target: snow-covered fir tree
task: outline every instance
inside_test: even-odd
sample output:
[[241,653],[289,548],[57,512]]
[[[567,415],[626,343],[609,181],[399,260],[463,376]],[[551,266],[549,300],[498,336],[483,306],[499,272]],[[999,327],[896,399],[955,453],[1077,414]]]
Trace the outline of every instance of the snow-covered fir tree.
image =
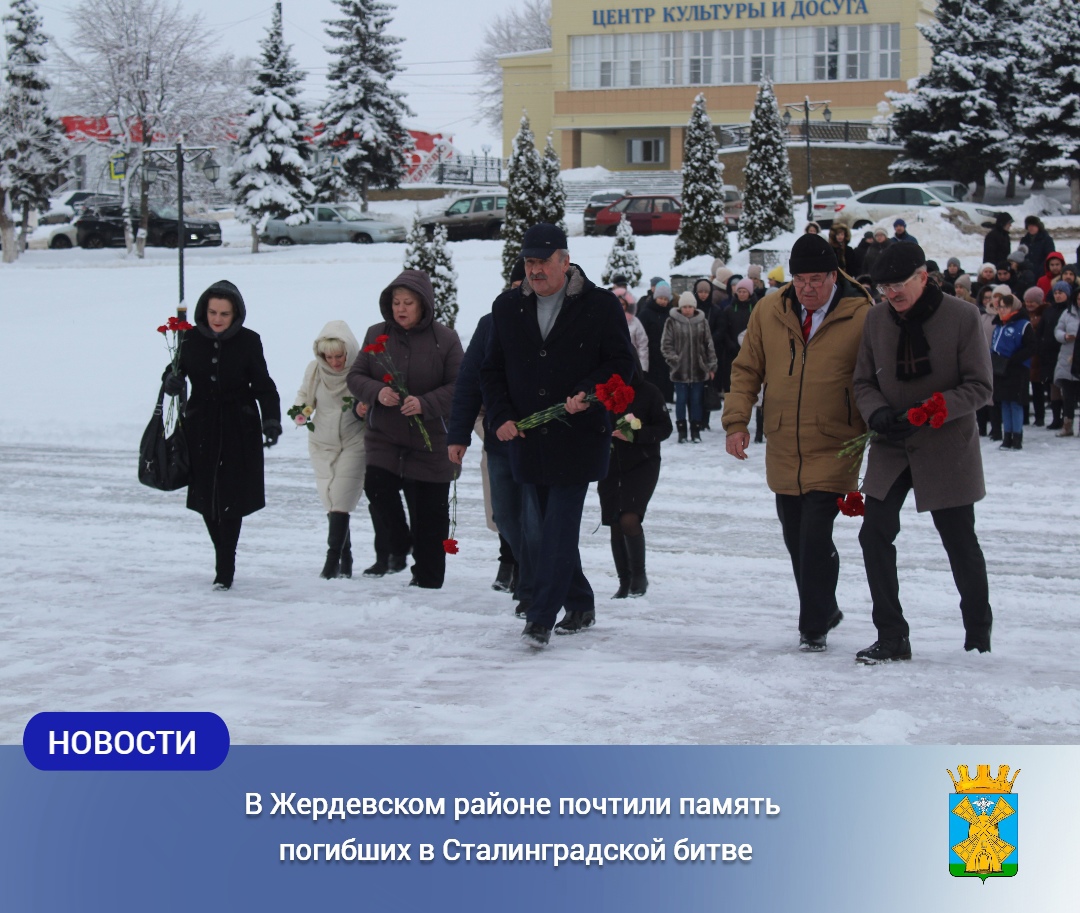
[[520,253],[523,236],[527,229],[540,221],[540,203],[543,193],[542,163],[535,145],[535,138],[531,129],[527,113],[523,113],[518,132],[514,139],[508,169],[507,203],[506,214],[501,233],[504,243],[502,260],[504,282],[509,285],[511,272]]
[[308,205],[314,194],[314,187],[308,175],[309,145],[305,138],[304,112],[299,99],[299,87],[304,77],[292,57],[290,46],[284,42],[281,0],[275,4],[271,25],[261,44],[262,52],[256,84],[251,88],[247,115],[237,142],[238,154],[230,179],[235,201],[237,220],[251,225],[253,253],[258,251],[258,234],[271,218],[281,218],[291,225],[302,224],[309,219]]
[[322,155],[314,178],[319,200],[335,201],[341,198],[359,197],[366,212],[369,187],[396,188],[406,170],[412,142],[403,120],[412,114],[404,99],[404,94],[391,88],[390,82],[401,70],[398,46],[403,39],[386,33],[394,6],[377,0],[335,0],[342,17],[327,22],[327,32],[336,43],[329,48],[332,60],[328,76],[330,95],[320,111],[325,128],[319,139]]
[[613,245],[605,264],[601,277],[602,284],[610,286],[616,276],[625,277],[630,288],[637,285],[641,282],[642,273],[636,249],[635,237],[629,221],[624,213],[621,217],[617,227]]
[[787,132],[781,118],[771,79],[767,77],[760,84],[751,118],[747,163],[744,174],[745,188],[742,214],[739,220],[740,247],[744,249],[794,230],[795,222],[792,208],[793,190],[787,144]]
[[1024,59],[1032,65],[1024,70],[1020,78],[1025,96],[1024,104],[1018,106],[1018,147],[1019,169],[1022,175],[1035,181],[1046,181],[1064,177],[1069,179],[1072,192],[1072,213],[1080,213],[1080,65],[1076,50],[1080,45],[1080,16],[1073,0],[1045,0],[1028,8],[1021,40]]
[[448,236],[445,226],[436,225],[430,235],[420,221],[421,217],[417,210],[406,239],[406,251],[402,269],[422,270],[428,275],[432,283],[435,300],[435,319],[454,329],[459,309],[457,298],[457,277],[448,248]]
[[[4,198],[0,203],[0,234],[5,263],[14,260],[20,250],[24,249],[30,209],[47,209],[52,181],[62,170],[67,158],[65,134],[60,121],[51,115],[46,97],[51,87],[45,77],[46,45],[49,38],[42,32],[42,22],[34,0],[12,0],[9,11],[1,18],[5,28],[7,69],[4,89],[0,95],[0,135],[0,158],[4,159],[0,167],[0,193]],[[11,221],[15,211],[21,211],[22,236],[15,242]]]
[[890,173],[897,179],[923,180],[945,178],[976,183],[976,199],[982,199],[987,171],[1000,171],[1007,162],[1010,126],[1004,119],[1001,100],[1012,91],[1009,80],[1014,62],[1003,41],[1002,11],[1008,7],[1006,0],[938,0],[935,22],[918,26],[932,49],[930,72],[914,81],[909,93],[887,93],[894,107],[894,130],[906,149],[890,166]]
[[719,160],[719,145],[706,109],[705,96],[700,93],[695,100],[685,137],[684,158],[682,173],[682,212],[672,265],[676,266],[694,257],[705,254],[727,261],[731,255],[724,216],[723,165]]
[[565,205],[566,195],[561,173],[560,160],[554,148],[551,134],[548,134],[541,164],[542,191],[538,220],[557,225],[565,231],[567,227],[565,221]]

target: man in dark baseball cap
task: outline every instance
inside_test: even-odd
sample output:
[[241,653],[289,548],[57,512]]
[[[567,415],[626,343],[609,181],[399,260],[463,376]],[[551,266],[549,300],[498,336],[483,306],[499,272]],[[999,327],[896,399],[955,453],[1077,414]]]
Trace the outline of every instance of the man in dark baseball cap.
[[765,453],[767,481],[775,500],[798,591],[800,650],[811,653],[826,651],[827,634],[843,619],[835,597],[840,561],[831,536],[840,498],[858,488],[859,460],[836,459],[843,441],[861,435],[865,426],[850,404],[850,387],[864,322],[872,304],[868,293],[838,269],[836,254],[824,236],[804,233],[795,243],[788,262],[793,281],[769,292],[752,310],[743,343],[732,366],[730,389],[721,420],[727,433],[726,450],[738,459],[747,459],[748,423],[762,386],[769,387],[764,412],[768,446]]
[[546,259],[557,251],[568,251],[567,237],[564,231],[557,226],[549,223],[538,223],[527,230],[523,238],[521,254],[525,259]]

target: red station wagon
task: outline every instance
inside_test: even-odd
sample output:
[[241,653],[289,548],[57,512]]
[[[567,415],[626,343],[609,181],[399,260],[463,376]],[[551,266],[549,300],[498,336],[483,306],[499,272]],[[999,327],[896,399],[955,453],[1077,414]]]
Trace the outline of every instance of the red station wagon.
[[598,235],[614,235],[621,217],[625,213],[635,235],[658,234],[674,234],[678,232],[681,219],[681,200],[675,195],[633,195],[625,197],[600,211],[596,216],[594,233]]

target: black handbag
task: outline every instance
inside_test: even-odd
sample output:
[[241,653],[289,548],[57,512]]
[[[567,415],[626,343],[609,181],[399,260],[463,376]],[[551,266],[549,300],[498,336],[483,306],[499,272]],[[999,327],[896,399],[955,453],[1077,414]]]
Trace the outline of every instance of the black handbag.
[[179,418],[170,434],[166,435],[163,407],[165,391],[162,383],[153,415],[143,434],[140,447],[138,478],[142,484],[163,491],[172,491],[188,486],[190,465],[188,447],[183,426],[183,420],[186,404],[186,388],[179,396]]
[[991,351],[992,371],[995,376],[1002,377],[1006,375],[1009,367],[1009,357],[993,351]]
[[712,381],[706,380],[704,389],[703,400],[703,408],[708,411],[718,411],[722,409],[723,403],[723,398],[722,393],[718,388],[714,386]]

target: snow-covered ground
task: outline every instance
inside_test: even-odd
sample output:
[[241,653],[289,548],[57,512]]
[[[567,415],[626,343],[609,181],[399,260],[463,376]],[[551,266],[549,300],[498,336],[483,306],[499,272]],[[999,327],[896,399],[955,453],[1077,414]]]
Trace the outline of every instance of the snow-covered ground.
[[[406,574],[377,580],[320,580],[326,529],[307,459],[304,432],[289,428],[267,460],[268,508],[245,521],[233,591],[211,592],[212,554],[200,518],[183,508],[183,495],[152,492],[135,481],[136,450],[167,355],[155,329],[176,305],[175,253],[153,249],[142,262],[115,251],[31,251],[0,274],[0,743],[17,743],[28,718],[40,710],[213,710],[225,718],[237,743],[922,743],[1040,744],[1080,741],[1080,690],[1076,545],[1080,442],[1031,427],[1019,454],[983,445],[989,495],[976,507],[996,618],[993,654],[964,654],[956,593],[931,520],[907,506],[899,544],[902,593],[912,626],[913,661],[876,668],[858,667],[852,656],[875,639],[854,519],[837,519],[844,618],[824,655],[798,653],[794,587],[758,445],[745,465],[726,456],[718,420],[701,445],[665,445],[661,482],[646,521],[651,588],[645,599],[610,601],[615,580],[595,498],[590,498],[582,526],[582,560],[598,595],[598,626],[538,654],[521,647],[510,598],[491,590],[498,544],[483,523],[476,447],[470,451],[458,490],[460,555],[451,558],[443,591],[409,589]],[[314,335],[329,318],[345,318],[358,335],[377,319],[377,294],[399,271],[403,245],[297,247],[247,254],[247,229],[226,221],[227,248],[187,251],[189,298],[224,276],[241,288],[286,406],[299,383]],[[501,287],[498,242],[453,243],[464,341]],[[908,223],[940,263],[955,253],[971,269],[981,258],[981,237],[963,235],[942,222]],[[637,239],[644,275],[669,274],[672,237]],[[612,244],[608,238],[573,238],[572,258],[595,278]],[[371,556],[370,526],[363,504],[353,524],[358,568]]]

